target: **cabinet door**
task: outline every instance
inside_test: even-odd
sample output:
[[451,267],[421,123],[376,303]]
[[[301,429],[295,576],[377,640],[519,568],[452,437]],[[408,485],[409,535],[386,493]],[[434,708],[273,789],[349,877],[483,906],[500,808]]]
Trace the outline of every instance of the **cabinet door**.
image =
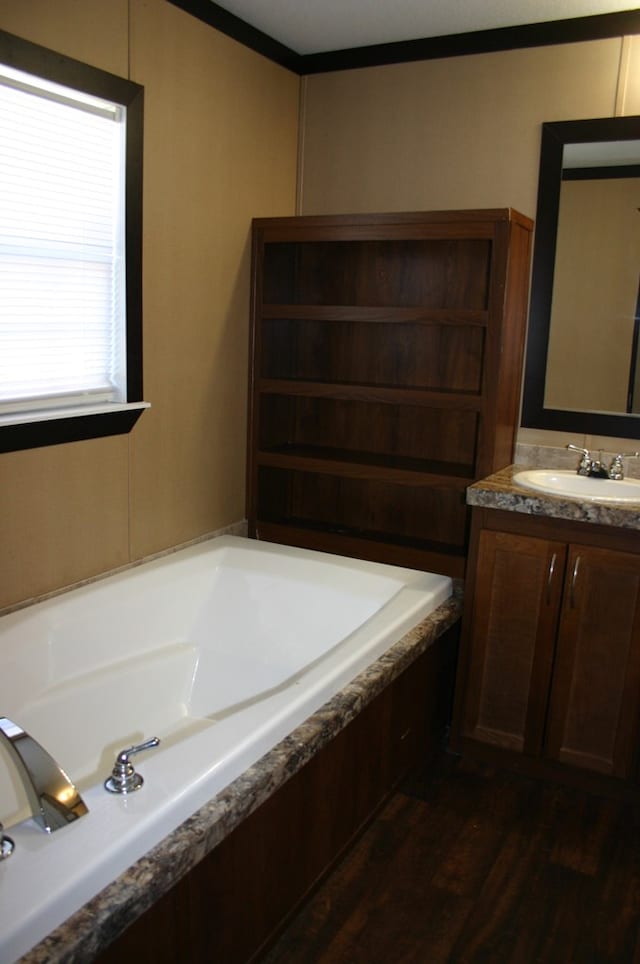
[[480,532],[476,574],[475,598],[471,632],[470,658],[461,735],[472,739],[536,756],[541,752],[563,579],[566,545],[548,540],[487,530]]
[[640,706],[640,556],[618,551],[580,546],[570,546],[548,723],[546,755],[560,762],[619,777],[627,777],[632,769]]

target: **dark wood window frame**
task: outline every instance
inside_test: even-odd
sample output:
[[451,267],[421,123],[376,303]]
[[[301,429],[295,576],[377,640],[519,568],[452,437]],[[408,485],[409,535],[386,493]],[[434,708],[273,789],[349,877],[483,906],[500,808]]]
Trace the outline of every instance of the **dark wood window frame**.
[[[0,30],[0,62],[17,69],[123,105],[127,108],[126,184],[125,188],[126,296],[127,403],[142,402],[142,201],[143,113],[144,88],[128,80],[60,54]],[[0,453],[126,433],[131,431],[143,408],[74,416],[66,414],[44,420],[0,426]]]

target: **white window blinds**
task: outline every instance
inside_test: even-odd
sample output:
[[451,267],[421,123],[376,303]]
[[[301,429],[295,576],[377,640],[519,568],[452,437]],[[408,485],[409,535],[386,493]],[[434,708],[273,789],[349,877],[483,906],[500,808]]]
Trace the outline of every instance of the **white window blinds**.
[[0,414],[126,401],[126,345],[124,219],[124,181],[126,108],[0,66]]

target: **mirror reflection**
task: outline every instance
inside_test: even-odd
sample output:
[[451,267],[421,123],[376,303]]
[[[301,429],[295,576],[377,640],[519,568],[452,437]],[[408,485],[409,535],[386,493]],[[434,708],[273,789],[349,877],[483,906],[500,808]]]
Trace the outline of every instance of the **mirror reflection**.
[[545,408],[626,413],[638,413],[640,406],[636,383],[636,364],[634,342],[640,273],[640,178],[636,175],[640,164],[640,141],[569,144],[564,146],[557,233],[556,253],[544,401]]
[[640,117],[629,117],[543,124],[543,131],[522,425],[590,434],[640,437],[640,383],[638,349],[640,266]]

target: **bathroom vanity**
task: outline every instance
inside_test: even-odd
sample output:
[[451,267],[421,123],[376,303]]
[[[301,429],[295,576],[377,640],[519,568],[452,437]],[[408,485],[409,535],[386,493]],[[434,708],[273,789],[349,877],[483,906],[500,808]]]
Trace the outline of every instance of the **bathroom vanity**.
[[637,788],[640,708],[640,504],[602,504],[526,490],[512,481],[518,470],[512,467],[470,487],[466,500],[473,506],[470,552],[452,739],[452,747],[468,756],[508,763],[528,773],[555,777],[595,789],[630,791]]

